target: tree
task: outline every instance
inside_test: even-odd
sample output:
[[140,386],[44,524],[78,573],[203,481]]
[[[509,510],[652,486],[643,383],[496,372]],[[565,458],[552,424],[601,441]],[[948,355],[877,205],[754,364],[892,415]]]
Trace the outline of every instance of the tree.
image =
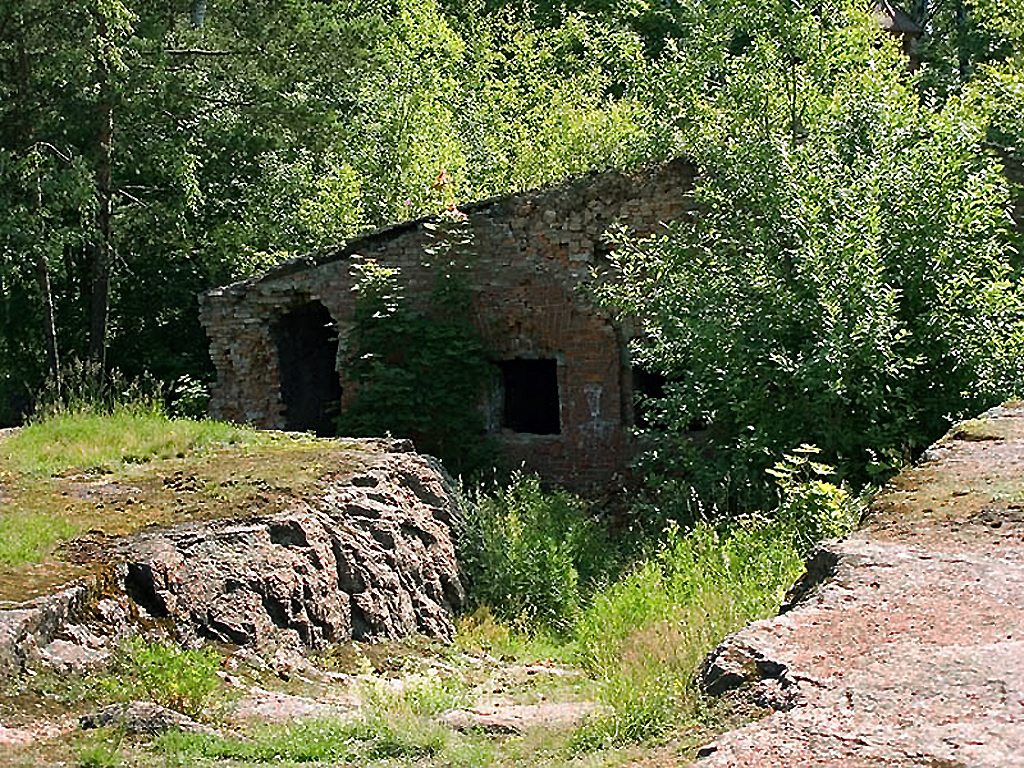
[[[765,471],[798,443],[816,443],[850,480],[860,483],[882,476],[937,438],[957,414],[973,413],[1012,389],[1022,311],[1007,214],[1008,190],[998,160],[985,150],[986,113],[974,99],[952,98],[941,112],[929,112],[906,85],[904,63],[870,18],[851,5],[824,16],[819,9],[782,1],[757,10],[764,15],[739,49],[724,35],[695,65],[716,74],[692,90],[693,118],[686,141],[704,176],[696,191],[703,213],[675,228],[668,238],[636,242],[627,238],[613,256],[617,280],[604,290],[606,300],[644,325],[634,351],[637,364],[667,377],[666,396],[650,405],[648,419],[657,438],[644,460],[656,477],[675,476],[699,490],[706,502],[729,508],[765,504],[771,491]],[[693,83],[694,70],[681,65],[678,75]]]

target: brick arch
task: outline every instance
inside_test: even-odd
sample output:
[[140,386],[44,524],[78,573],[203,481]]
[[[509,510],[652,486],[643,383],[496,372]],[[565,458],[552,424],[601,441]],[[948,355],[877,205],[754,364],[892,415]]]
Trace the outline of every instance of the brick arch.
[[277,370],[285,429],[299,431],[311,431],[320,436],[334,436],[337,430],[336,421],[342,393],[336,368],[338,340],[335,321],[327,307],[319,301],[311,300],[292,307],[279,315],[271,325],[271,333],[277,353]]

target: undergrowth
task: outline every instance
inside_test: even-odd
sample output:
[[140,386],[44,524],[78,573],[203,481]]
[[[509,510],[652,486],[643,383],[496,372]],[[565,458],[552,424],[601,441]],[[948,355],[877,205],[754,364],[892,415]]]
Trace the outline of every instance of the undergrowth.
[[110,675],[101,679],[98,687],[104,696],[118,701],[139,700],[151,701],[195,718],[202,717],[222,686],[217,674],[221,661],[220,654],[208,648],[198,650],[184,649],[171,642],[147,642],[139,638],[130,638],[122,643],[115,653]]
[[[778,609],[786,590],[801,573],[805,556],[819,539],[848,533],[859,519],[859,503],[843,488],[827,481],[831,468],[814,461],[815,447],[801,445],[771,470],[779,488],[779,501],[774,510],[724,518],[710,510],[694,511],[692,494],[680,494],[675,508],[661,511],[668,522],[659,538],[629,565],[608,524],[583,500],[564,492],[544,493],[535,477],[520,475],[507,488],[471,493],[460,538],[461,557],[475,613],[459,627],[477,646],[514,651],[530,644],[523,635],[555,642],[560,656],[570,658],[596,680],[606,714],[588,721],[573,737],[573,749],[588,751],[655,739],[700,716],[705,704],[695,682],[700,659],[729,633]],[[646,510],[642,501],[634,502],[635,515]]]

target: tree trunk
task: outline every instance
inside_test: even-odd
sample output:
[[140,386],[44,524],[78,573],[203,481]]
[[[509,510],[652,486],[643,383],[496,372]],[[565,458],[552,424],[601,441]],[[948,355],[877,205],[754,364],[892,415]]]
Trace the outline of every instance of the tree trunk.
[[207,0],[193,0],[191,11],[191,18],[193,29],[203,28],[207,6]]
[[[99,124],[97,140],[96,185],[97,189],[96,240],[93,250],[92,291],[89,344],[89,359],[96,369],[96,375],[102,380],[106,364],[107,335],[112,256],[111,231],[111,148],[113,125],[113,98],[110,85],[110,75],[106,58],[109,51],[104,49],[100,55],[97,64],[99,94]],[[109,47],[106,18],[101,12],[97,17],[97,32],[105,49]]]
[[956,41],[958,57],[958,72],[961,83],[966,83],[970,75],[970,63],[969,30],[970,22],[968,9],[963,0],[957,0],[956,7]]
[[40,242],[37,246],[38,250],[36,261],[36,278],[42,301],[44,327],[49,371],[58,397],[62,394],[62,387],[57,333],[49,267],[47,257],[46,240],[47,234],[43,217],[41,183],[38,166],[36,172],[36,187],[34,199],[34,208],[40,223]]
[[[31,206],[39,226],[35,274],[42,304],[44,330],[49,372],[59,397],[61,393],[59,350],[53,298],[47,254],[47,234],[43,206],[41,177],[41,157],[37,155],[33,160],[35,167],[35,187],[33,191]],[[21,132],[30,148],[33,140],[33,130],[28,118],[30,99],[32,92],[31,66],[23,17],[18,13],[18,52],[23,124]],[[38,146],[28,149],[28,153],[40,153]]]

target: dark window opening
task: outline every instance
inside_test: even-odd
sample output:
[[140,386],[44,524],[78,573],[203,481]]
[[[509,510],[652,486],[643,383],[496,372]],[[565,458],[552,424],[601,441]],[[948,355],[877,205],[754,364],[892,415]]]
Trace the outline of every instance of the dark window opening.
[[634,408],[634,424],[638,427],[651,427],[651,411],[655,407],[652,401],[665,397],[665,387],[668,381],[667,377],[663,373],[649,371],[635,366],[632,370],[633,380]]
[[560,433],[560,413],[556,359],[515,359],[499,362],[502,375],[503,397],[502,426],[515,432],[547,435]]
[[284,315],[273,328],[278,354],[281,395],[285,410],[285,430],[311,431],[320,436],[334,436],[337,431],[336,420],[340,406],[341,392],[336,366],[338,341],[333,319],[324,305],[318,302],[310,302]]

